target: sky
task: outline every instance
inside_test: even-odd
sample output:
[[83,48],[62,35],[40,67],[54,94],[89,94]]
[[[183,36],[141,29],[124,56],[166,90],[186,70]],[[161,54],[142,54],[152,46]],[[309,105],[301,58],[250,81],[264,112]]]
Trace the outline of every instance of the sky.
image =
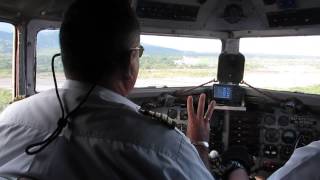
[[[254,53],[282,55],[301,55],[316,56],[320,56],[320,36],[302,36],[298,37],[286,37],[264,38],[244,38],[240,40],[240,52],[244,54],[249,53]],[[220,40],[216,39],[187,38],[183,37],[156,36],[147,35],[142,35],[141,40],[142,44],[147,44],[176,49],[184,51],[209,52],[220,53],[222,44]],[[0,23],[0,31],[13,32],[13,26],[7,23]]]
[[14,26],[10,24],[6,23],[1,23],[0,21],[0,31],[9,32],[13,32],[14,28]]
[[[240,41],[240,52],[244,54],[249,53],[254,53],[282,55],[292,55],[315,56],[320,56],[320,36],[302,36],[298,37],[275,37],[269,38],[242,38]],[[145,36],[147,35],[141,37],[141,42],[153,45],[157,45],[163,47],[167,47],[182,50],[188,51],[205,52],[220,52],[221,48],[221,41],[217,39],[210,39],[188,38],[175,37],[155,36]]]
[[262,38],[244,38],[240,40],[240,52],[244,53],[255,53],[268,54],[291,55],[299,55],[316,56],[320,56],[320,36],[302,36],[298,37],[284,37]]
[[160,36],[142,35],[141,38],[141,42],[142,44],[146,43],[147,44],[176,49],[184,51],[206,52],[221,52],[221,48],[222,44],[220,40],[218,39],[208,39],[194,38],[174,37],[164,36]]

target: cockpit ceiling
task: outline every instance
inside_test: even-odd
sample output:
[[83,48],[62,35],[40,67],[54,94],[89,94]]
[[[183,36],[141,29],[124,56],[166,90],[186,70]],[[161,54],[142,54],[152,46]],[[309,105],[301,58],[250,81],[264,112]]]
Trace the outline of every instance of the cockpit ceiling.
[[[174,34],[177,32],[182,32],[194,34],[208,34],[209,37],[211,33],[235,31],[233,32],[249,31],[293,29],[320,29],[320,0],[133,0],[133,4],[141,21],[142,30],[147,33],[163,33]],[[62,19],[64,11],[73,0],[0,0],[0,19],[16,22],[34,19],[43,19],[59,21]]]
[[32,19],[40,19],[57,20],[61,20],[63,16],[63,13],[65,10],[73,0],[0,0],[0,16],[2,19],[11,21],[16,22]]

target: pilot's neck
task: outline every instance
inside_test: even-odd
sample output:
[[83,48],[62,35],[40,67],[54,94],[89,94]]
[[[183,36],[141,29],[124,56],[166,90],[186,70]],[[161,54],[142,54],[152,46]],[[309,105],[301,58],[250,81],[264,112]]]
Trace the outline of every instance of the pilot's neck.
[[126,97],[129,93],[131,89],[129,91],[126,85],[124,84],[126,83],[116,82],[114,83],[110,86],[106,87],[106,88],[111,90],[121,95]]
[[[97,82],[96,81],[96,85],[106,88],[112,91],[125,97],[126,97],[133,88],[135,83],[135,80],[132,78],[120,78],[120,76],[112,76],[114,77],[110,77],[107,79],[102,79]],[[80,81],[81,82],[85,82],[82,79],[73,77],[67,77],[67,79],[72,80]],[[87,83],[91,83],[89,82],[87,82]]]
[[98,82],[98,86],[99,85],[115,92],[125,97],[126,97],[133,88],[134,86],[134,82],[131,82],[133,81],[129,79],[111,78],[107,81],[102,81]]

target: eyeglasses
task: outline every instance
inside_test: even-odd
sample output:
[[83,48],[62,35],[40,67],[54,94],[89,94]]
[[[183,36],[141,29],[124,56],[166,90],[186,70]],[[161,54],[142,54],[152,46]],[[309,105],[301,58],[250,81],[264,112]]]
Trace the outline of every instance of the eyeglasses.
[[130,48],[131,52],[133,50],[139,50],[139,57],[142,57],[144,51],[144,47],[142,45],[138,45],[140,46],[135,48]]

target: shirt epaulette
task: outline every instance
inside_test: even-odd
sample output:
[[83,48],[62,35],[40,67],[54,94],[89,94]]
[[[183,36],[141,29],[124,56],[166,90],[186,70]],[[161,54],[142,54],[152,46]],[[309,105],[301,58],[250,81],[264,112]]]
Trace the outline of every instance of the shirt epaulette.
[[165,114],[163,114],[161,113],[148,110],[147,110],[141,108],[140,107],[139,112],[147,116],[153,117],[151,118],[157,120],[162,123],[163,123],[170,128],[173,129],[176,127],[176,123],[174,119],[171,118]]

